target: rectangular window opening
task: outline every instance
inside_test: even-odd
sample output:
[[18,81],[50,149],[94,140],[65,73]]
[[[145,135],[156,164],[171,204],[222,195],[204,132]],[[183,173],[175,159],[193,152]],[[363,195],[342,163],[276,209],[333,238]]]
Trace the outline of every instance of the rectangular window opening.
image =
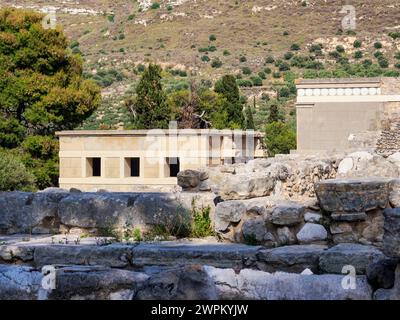
[[88,167],[88,172],[87,172],[89,177],[101,177],[101,158],[88,158],[87,161]]
[[177,176],[180,171],[180,162],[179,158],[167,158],[167,163],[169,167],[169,176],[172,177],[177,177]]
[[136,158],[127,158],[126,161],[127,164],[129,169],[128,168],[128,172],[127,172],[129,177],[140,177],[140,158],[134,157]]

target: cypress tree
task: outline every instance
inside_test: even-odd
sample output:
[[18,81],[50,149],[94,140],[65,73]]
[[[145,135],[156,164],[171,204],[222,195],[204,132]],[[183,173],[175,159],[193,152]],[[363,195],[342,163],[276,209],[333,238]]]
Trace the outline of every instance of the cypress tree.
[[279,114],[279,110],[277,104],[272,104],[270,107],[268,119],[268,124],[270,124],[274,122],[279,122],[280,120]]
[[162,87],[161,80],[162,78],[161,73],[162,69],[159,65],[150,64],[148,68],[144,72],[140,81],[136,89],[136,97],[133,110],[134,112],[134,125],[136,129],[164,129],[168,128],[171,115],[171,111],[166,101],[166,95]]
[[245,116],[246,122],[246,129],[253,129],[254,131],[255,127],[253,118],[253,114],[251,109],[250,106],[247,106],[245,112],[246,118]]
[[228,121],[227,127],[236,127],[244,128],[245,122],[242,105],[240,101],[240,97],[239,88],[236,82],[236,78],[232,75],[224,75],[220,80],[216,82],[214,91],[225,97],[227,101],[227,105]]

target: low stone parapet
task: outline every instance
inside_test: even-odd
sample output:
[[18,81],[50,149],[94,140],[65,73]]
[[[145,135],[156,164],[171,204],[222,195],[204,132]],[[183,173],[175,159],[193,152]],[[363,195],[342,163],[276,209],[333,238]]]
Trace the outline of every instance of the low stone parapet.
[[51,192],[30,193],[26,192],[6,192],[0,193],[0,234],[12,234],[23,233],[38,234],[61,233],[85,233],[90,234],[111,233],[115,231],[123,231],[138,228],[142,231],[146,231],[158,225],[162,225],[167,228],[184,227],[190,224],[193,208],[203,208],[209,206],[211,213],[214,207],[214,196],[210,194],[184,193],[112,193],[106,192],[102,193],[62,192],[56,190]]

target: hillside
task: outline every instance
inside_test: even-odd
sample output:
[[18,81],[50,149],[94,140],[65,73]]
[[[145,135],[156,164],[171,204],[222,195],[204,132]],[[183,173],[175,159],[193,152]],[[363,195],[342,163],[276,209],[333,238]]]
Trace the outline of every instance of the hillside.
[[[256,96],[257,110],[262,103],[261,94],[272,96],[276,93],[273,88],[283,82],[284,73],[290,69],[296,77],[310,77],[335,76],[325,71],[336,69],[344,61],[350,65],[368,60],[379,68],[379,72],[367,72],[367,75],[396,75],[400,67],[400,35],[400,2],[392,0],[351,1],[356,10],[357,26],[354,33],[341,32],[341,21],[346,15],[341,9],[348,1],[332,0],[287,1],[275,0],[178,0],[174,1],[130,0],[82,0],[78,1],[52,0],[31,1],[27,0],[0,0],[0,5],[30,8],[44,12],[56,10],[58,24],[62,26],[71,40],[73,52],[82,53],[85,60],[85,70],[88,77],[92,77],[103,86],[103,94],[107,103],[86,125],[97,127],[103,117],[110,118],[104,122],[120,128],[127,119],[126,111],[119,103],[127,90],[133,90],[143,64],[154,61],[165,67],[165,85],[169,91],[187,87],[189,75],[198,80],[213,82],[222,75],[228,73],[236,74],[243,94],[250,98]],[[365,74],[352,70],[343,76]],[[290,110],[293,105],[289,100],[287,106]],[[342,71],[335,74],[343,75]]]

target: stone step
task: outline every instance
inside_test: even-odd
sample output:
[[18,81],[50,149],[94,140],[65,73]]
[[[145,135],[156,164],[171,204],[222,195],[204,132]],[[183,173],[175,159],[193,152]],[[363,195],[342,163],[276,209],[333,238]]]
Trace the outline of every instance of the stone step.
[[205,241],[175,241],[155,243],[139,243],[131,244],[115,243],[107,245],[97,245],[95,239],[84,239],[82,244],[52,244],[51,237],[44,237],[33,239],[29,242],[19,241],[15,236],[6,243],[7,237],[3,237],[1,241],[5,242],[0,247],[0,263],[17,264],[23,264],[35,267],[39,269],[47,265],[80,265],[85,266],[100,265],[106,267],[136,270],[143,270],[151,268],[165,268],[181,265],[206,265],[218,268],[228,268],[236,270],[240,270],[248,268],[270,272],[282,271],[294,273],[302,273],[306,268],[315,273],[341,273],[344,265],[354,265],[358,274],[364,274],[368,264],[385,257],[378,249],[372,246],[350,244],[346,245],[341,244],[330,248],[324,245],[292,245],[269,249],[259,246],[250,246],[242,244],[212,243]]

